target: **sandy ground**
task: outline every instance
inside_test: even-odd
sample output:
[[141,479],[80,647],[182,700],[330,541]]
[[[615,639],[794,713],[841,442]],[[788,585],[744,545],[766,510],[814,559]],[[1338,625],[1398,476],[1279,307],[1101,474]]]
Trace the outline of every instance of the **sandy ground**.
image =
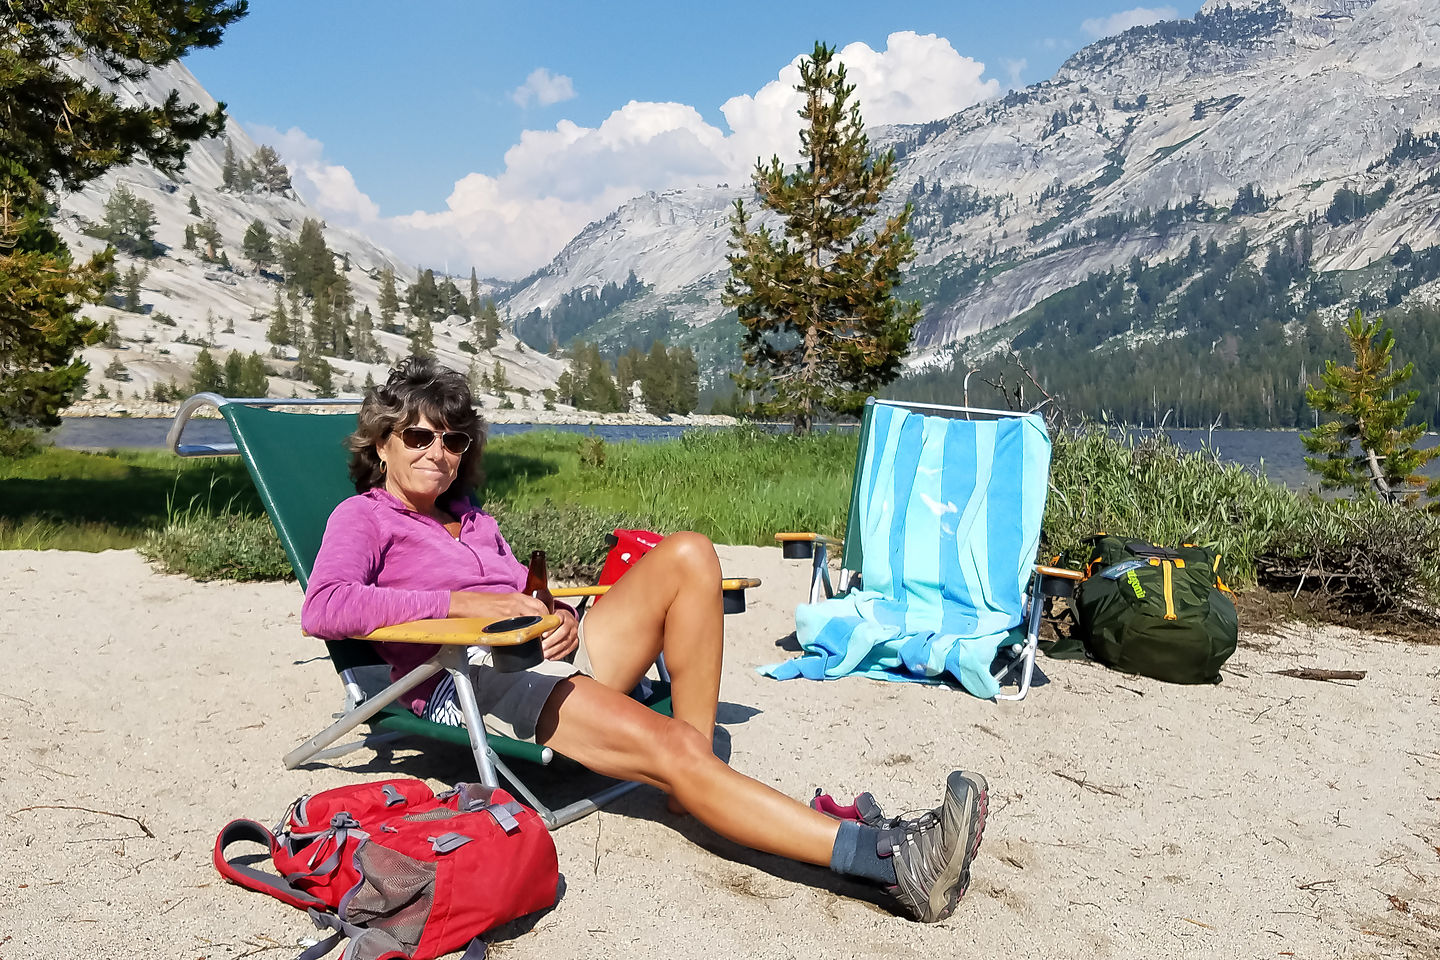
[[[1342,629],[1295,627],[1275,636],[1247,637],[1218,687],[1173,687],[1076,662],[1041,662],[1051,681],[1020,704],[982,702],[950,690],[855,679],[823,684],[762,679],[751,667],[785,657],[793,605],[804,596],[804,569],[763,548],[723,548],[726,573],[762,576],[748,614],[730,618],[719,742],[735,766],[799,798],[821,786],[841,797],[869,788],[891,809],[931,807],[950,768],[983,770],[992,784],[992,812],[970,893],[950,921],[927,928],[893,916],[826,872],[750,853],[666,813],[659,794],[643,789],[556,834],[566,891],[557,909],[500,931],[492,955],[505,958],[718,957],[1437,957],[1440,946],[1440,649],[1385,642]],[[464,752],[358,752],[333,763],[286,772],[279,756],[325,724],[339,704],[339,686],[317,643],[300,637],[294,584],[202,584],[154,573],[132,553],[0,552],[0,853],[0,960],[87,957],[181,958],[290,957],[313,931],[301,912],[220,881],[209,862],[215,832],[233,816],[274,822],[296,796],[368,777],[421,775],[440,783],[472,778]],[[1358,684],[1322,683],[1270,675],[1293,665],[1368,670]]]

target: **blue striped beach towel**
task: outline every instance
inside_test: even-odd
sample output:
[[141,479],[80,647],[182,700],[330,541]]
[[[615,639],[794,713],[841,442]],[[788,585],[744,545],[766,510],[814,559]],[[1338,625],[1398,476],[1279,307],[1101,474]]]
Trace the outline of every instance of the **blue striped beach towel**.
[[1048,482],[1050,443],[1042,418],[1034,415],[986,421],[956,420],[918,414],[887,405],[874,406],[867,447],[858,476],[863,589],[796,609],[797,637],[805,654],[796,659],[758,669],[776,679],[823,679],[857,674],[879,679],[939,683],[952,678],[976,696],[988,699],[1000,690],[989,670],[997,651],[1022,624],[1026,588],[1036,556]]

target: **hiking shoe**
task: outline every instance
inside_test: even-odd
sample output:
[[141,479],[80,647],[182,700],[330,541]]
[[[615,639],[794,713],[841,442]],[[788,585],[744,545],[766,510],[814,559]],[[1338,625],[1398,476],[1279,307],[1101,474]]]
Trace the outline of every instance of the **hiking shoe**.
[[917,921],[928,923],[940,921],[949,916],[968,888],[972,861],[978,851],[988,810],[988,786],[984,777],[976,773],[956,771],[948,776],[944,802],[932,812],[914,820],[904,820],[891,831],[890,844],[898,883],[889,889],[906,912]]
[[819,788],[810,802],[811,808],[835,819],[855,821],[867,826],[882,830],[889,830],[899,825],[903,821],[898,817],[886,817],[880,805],[869,792],[863,792],[855,797],[854,801],[849,805],[842,806],[828,794],[823,794]]

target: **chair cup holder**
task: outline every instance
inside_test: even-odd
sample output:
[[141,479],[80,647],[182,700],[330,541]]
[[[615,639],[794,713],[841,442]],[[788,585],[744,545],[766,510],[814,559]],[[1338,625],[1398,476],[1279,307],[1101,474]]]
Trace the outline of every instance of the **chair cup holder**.
[[1054,577],[1044,577],[1042,581],[1042,590],[1045,595],[1050,597],[1067,598],[1073,598],[1075,582],[1069,579]]
[[504,673],[518,672],[540,664],[543,660],[543,653],[541,639],[537,637],[521,644],[510,646],[499,646],[491,648],[491,665],[497,672]]
[[790,540],[782,542],[782,558],[787,559],[809,559],[813,556],[814,548],[813,542],[808,540]]
[[746,598],[744,589],[722,590],[723,613],[727,615],[743,613],[746,609]]

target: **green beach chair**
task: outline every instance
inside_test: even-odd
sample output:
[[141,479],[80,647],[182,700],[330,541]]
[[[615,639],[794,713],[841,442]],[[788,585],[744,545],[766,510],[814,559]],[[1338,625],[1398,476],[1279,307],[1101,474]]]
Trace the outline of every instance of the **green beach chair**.
[[[409,735],[471,748],[482,782],[494,786],[497,770],[553,829],[586,815],[638,785],[620,782],[554,810],[543,802],[501,757],[545,765],[555,757],[550,748],[491,734],[485,736],[467,670],[466,645],[478,642],[481,621],[444,619],[383,628],[368,639],[442,644],[440,653],[398,681],[389,684],[389,669],[365,638],[326,642],[330,657],[345,687],[345,709],[339,720],[283,757],[286,768],[317,760],[324,760]],[[346,470],[348,453],[342,442],[356,427],[356,413],[285,413],[284,407],[317,406],[317,401],[226,398],[214,393],[200,393],[183,402],[168,435],[168,445],[180,457],[241,455],[301,586],[304,590],[330,514],[338,503],[355,492]],[[451,672],[467,726],[448,726],[421,719],[397,701],[404,692],[444,669]],[[234,443],[204,444],[182,443],[184,427],[196,410],[207,405],[217,408],[230,428]],[[653,709],[669,713],[668,683],[652,683],[642,701]],[[743,607],[743,590],[759,581],[726,581],[727,608]],[[515,642],[548,628],[543,622],[524,633],[483,638],[492,647]],[[556,597],[596,595],[605,588],[554,589]],[[336,745],[336,741],[363,724],[371,731],[358,741]],[[359,405],[354,401],[321,401],[325,405]]]
[[[980,698],[1024,699],[1033,676],[1043,594],[1065,595],[1080,573],[1035,564],[1048,484],[1050,444],[1044,420],[1035,414],[868,399],[863,412],[845,536],[841,542],[812,533],[777,533],[787,557],[813,559],[809,602],[796,609],[797,634],[804,656],[760,669],[777,679],[822,679],[858,674],[888,680],[958,683]],[[827,557],[830,548],[842,549],[839,589],[832,588]],[[1019,689],[1013,694],[1000,693],[1002,684],[1013,677]]]

